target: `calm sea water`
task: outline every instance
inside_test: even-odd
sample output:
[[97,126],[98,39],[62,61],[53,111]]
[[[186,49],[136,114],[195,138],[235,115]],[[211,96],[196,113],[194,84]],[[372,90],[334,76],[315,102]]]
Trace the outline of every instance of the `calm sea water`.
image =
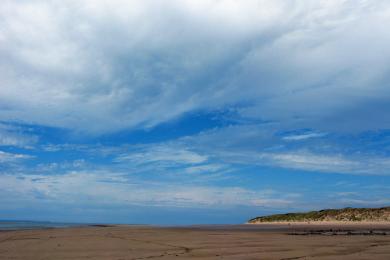
[[45,222],[35,221],[18,221],[4,220],[0,220],[0,230],[16,230],[33,229],[54,228],[68,227],[77,226],[82,226],[82,224],[68,223]]

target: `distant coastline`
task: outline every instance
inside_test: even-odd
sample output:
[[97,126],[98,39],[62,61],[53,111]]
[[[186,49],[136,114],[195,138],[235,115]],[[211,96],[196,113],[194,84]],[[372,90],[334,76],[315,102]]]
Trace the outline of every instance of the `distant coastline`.
[[88,224],[74,223],[53,222],[47,221],[41,221],[19,220],[0,220],[0,231],[24,230],[41,229],[59,228],[74,227],[78,227],[85,226]]

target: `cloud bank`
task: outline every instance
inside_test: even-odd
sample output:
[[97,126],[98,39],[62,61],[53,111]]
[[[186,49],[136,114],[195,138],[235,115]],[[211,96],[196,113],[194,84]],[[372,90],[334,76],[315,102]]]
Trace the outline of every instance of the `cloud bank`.
[[390,53],[388,27],[390,23],[390,4],[386,1],[240,1],[228,0],[172,1],[65,1],[1,1],[0,10],[0,120],[59,127],[81,132],[100,134],[126,129],[151,127],[178,117],[192,111],[210,111],[237,105],[239,117],[280,122],[289,127],[299,126],[336,131],[357,131],[389,128],[390,122],[386,116],[390,109],[388,102],[390,95],[388,84]]

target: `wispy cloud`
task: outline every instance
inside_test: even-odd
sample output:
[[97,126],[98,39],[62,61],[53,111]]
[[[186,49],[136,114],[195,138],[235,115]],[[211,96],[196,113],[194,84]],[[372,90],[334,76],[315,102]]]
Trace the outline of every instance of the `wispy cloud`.
[[179,147],[175,147],[175,145],[158,145],[148,146],[140,151],[139,150],[131,153],[119,155],[115,160],[117,162],[129,162],[137,164],[157,163],[180,164],[198,164],[207,161],[207,156],[201,155],[197,153],[184,148]]
[[26,133],[26,129],[22,127],[8,124],[0,123],[0,146],[14,146],[18,147],[29,148],[33,145],[37,143],[38,139],[39,138],[35,135],[30,133]]
[[221,164],[217,164],[210,163],[208,164],[198,165],[194,166],[190,166],[185,168],[185,172],[190,173],[209,173],[225,171],[227,167],[230,167],[227,165]]
[[357,199],[347,198],[349,199],[344,198],[340,200],[339,201],[339,202],[344,204],[345,205],[359,207],[376,207],[385,206],[389,205],[390,201],[390,199],[377,199],[373,200],[365,199]]
[[22,160],[27,159],[33,158],[33,156],[24,154],[8,153],[9,152],[0,151],[0,161],[1,163],[14,162]]
[[259,160],[266,164],[285,168],[324,172],[340,173],[355,174],[390,175],[390,158],[367,157],[359,158],[348,157],[341,155],[334,155],[318,154],[302,151],[293,151],[295,152],[281,153],[263,153],[259,154]]
[[[179,142],[183,143],[224,164],[258,165],[279,167],[289,169],[295,169],[314,172],[323,172],[349,174],[372,175],[390,175],[390,157],[382,151],[386,143],[379,143],[376,147],[372,141],[376,136],[365,139],[350,135],[344,135],[340,136],[321,133],[315,133],[287,135],[280,135],[277,130],[280,125],[276,124],[263,125],[265,124],[253,125],[244,125],[232,126],[206,131],[194,136],[181,138]],[[285,137],[292,137],[287,142]],[[356,145],[353,140],[359,140]],[[304,140],[306,142],[298,142]]]
[[327,135],[326,133],[303,133],[305,134],[300,134],[284,136],[282,139],[288,141],[296,141],[307,140],[307,139],[323,137]]
[[[134,179],[122,173],[96,172],[71,172],[59,175],[42,175],[4,174],[0,175],[0,189],[1,193],[11,194],[19,199],[30,200],[38,199],[42,200],[53,201],[60,199],[65,202],[96,204],[149,205],[159,206],[190,207],[231,206],[259,206],[273,208],[278,208],[293,203],[294,197],[288,196],[289,193],[266,190],[252,190],[234,186],[228,187],[189,185],[185,185],[177,183],[157,183]],[[69,192],[73,190],[77,190],[77,192]]]
[[[366,142],[360,141],[357,147],[352,142],[344,143],[345,134],[340,137],[323,133],[310,132],[302,134],[279,135],[278,130],[279,124],[263,125],[252,125],[227,126],[202,132],[191,136],[187,136],[170,141],[138,145],[123,145],[114,147],[99,145],[86,146],[82,145],[48,146],[43,147],[44,151],[58,152],[64,150],[76,150],[83,156],[101,157],[113,163],[110,167],[117,167],[138,172],[158,172],[162,173],[166,171],[188,173],[227,173],[235,170],[237,165],[246,165],[269,166],[308,171],[362,175],[390,175],[390,158],[380,151],[381,146],[375,149],[368,138]],[[371,151],[364,154],[365,146],[370,147]]]

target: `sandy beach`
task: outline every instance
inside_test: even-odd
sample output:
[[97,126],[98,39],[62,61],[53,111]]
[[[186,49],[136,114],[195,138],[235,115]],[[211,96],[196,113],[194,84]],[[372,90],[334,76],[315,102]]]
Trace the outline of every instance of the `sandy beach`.
[[49,229],[39,230],[5,231],[0,232],[0,259],[26,259],[30,260],[45,259],[114,259],[118,260],[141,259],[304,259],[390,259],[390,225],[381,224],[375,225],[312,225],[298,224],[293,226],[287,225],[261,225],[209,226],[175,227],[124,226],[109,226]]

